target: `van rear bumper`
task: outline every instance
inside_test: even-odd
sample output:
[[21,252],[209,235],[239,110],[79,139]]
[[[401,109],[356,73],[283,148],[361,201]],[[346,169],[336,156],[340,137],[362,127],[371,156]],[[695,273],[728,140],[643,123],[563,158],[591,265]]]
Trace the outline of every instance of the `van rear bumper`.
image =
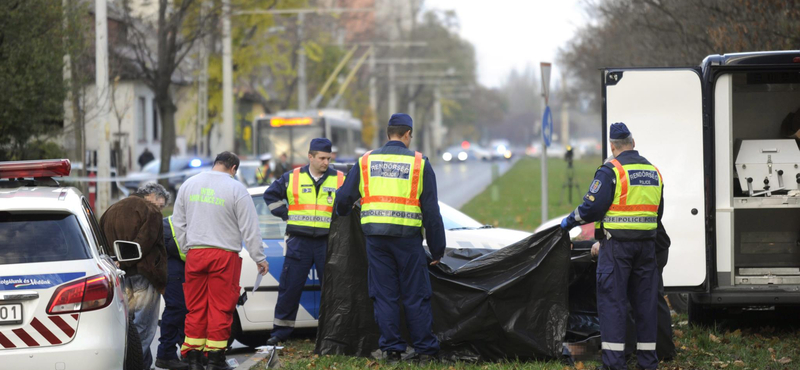
[[711,293],[691,293],[690,296],[693,302],[703,305],[714,306],[762,306],[785,305],[800,305],[800,286],[789,285],[781,286],[771,285],[773,286],[761,286],[729,287],[713,289]]

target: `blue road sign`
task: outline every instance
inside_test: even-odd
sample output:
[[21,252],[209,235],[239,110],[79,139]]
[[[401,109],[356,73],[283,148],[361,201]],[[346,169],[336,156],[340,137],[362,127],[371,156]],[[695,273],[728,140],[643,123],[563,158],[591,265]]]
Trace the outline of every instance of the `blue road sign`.
[[552,115],[549,106],[547,106],[544,113],[542,121],[543,122],[542,127],[542,135],[543,135],[546,147],[550,147],[552,141],[553,125]]

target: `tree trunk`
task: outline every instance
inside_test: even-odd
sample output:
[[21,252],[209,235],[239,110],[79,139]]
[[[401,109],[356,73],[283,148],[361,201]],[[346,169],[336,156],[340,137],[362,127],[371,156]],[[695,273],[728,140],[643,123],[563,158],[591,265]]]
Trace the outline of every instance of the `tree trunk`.
[[[161,127],[161,158],[160,173],[168,173],[170,168],[170,160],[176,146],[175,119],[175,115],[177,108],[172,100],[167,87],[156,91],[156,100],[162,124]],[[169,190],[174,190],[169,188],[169,179],[166,178],[158,180],[160,184]]]

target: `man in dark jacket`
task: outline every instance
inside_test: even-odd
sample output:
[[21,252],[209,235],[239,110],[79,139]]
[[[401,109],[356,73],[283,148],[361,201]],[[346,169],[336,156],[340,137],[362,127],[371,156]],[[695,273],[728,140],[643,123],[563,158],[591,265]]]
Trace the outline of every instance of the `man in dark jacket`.
[[165,307],[161,318],[159,344],[156,357],[156,367],[164,369],[175,370],[188,369],[188,363],[181,361],[177,351],[184,340],[184,327],[185,317],[188,312],[185,301],[183,286],[185,279],[185,264],[186,256],[180,249],[174,236],[174,227],[171,216],[163,218],[164,243],[168,257],[168,279],[164,295]]
[[155,158],[152,152],[150,152],[146,147],[144,151],[139,157],[137,161],[140,166],[140,170],[142,168],[150,162],[154,160]]
[[155,334],[158,322],[159,294],[164,292],[167,280],[167,257],[163,239],[163,230],[161,210],[168,200],[170,194],[160,184],[148,184],[136,190],[135,194],[120,201],[108,208],[101,218],[100,225],[108,241],[112,243],[118,240],[134,241],[140,245],[143,257],[137,261],[119,263],[121,268],[126,272],[125,289],[129,310],[134,314],[134,325],[138,331],[144,356],[144,369],[149,369],[153,361],[150,346]]

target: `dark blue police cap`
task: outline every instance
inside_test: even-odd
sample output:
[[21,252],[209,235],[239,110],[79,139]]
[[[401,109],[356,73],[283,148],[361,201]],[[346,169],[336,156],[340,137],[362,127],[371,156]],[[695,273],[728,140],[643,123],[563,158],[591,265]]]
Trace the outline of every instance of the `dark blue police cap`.
[[317,151],[322,152],[331,153],[332,144],[330,140],[326,138],[315,138],[311,140],[310,145],[309,151]]
[[609,139],[624,139],[630,136],[631,134],[627,127],[624,123],[619,122],[611,125],[610,128]]
[[407,114],[403,113],[396,113],[391,116],[387,126],[404,126],[413,127],[413,121],[411,117]]

